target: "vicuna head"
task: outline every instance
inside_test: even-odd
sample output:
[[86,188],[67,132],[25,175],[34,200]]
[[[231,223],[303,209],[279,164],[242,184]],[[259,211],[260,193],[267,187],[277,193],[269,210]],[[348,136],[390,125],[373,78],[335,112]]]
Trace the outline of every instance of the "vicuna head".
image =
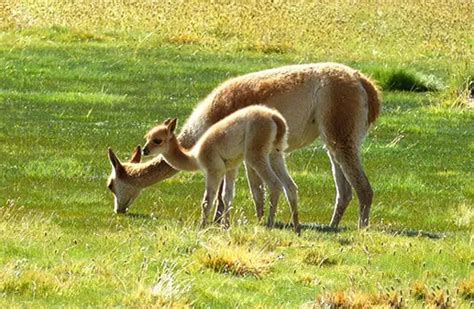
[[[112,171],[107,182],[107,186],[114,195],[114,213],[126,213],[129,207],[139,194],[141,190],[141,188],[135,185],[131,180],[127,172],[127,163],[121,163],[110,147],[108,150],[108,156],[112,166]],[[141,150],[140,146],[137,146],[132,155],[130,162],[137,163],[141,161]]]
[[146,143],[143,149],[143,155],[156,155],[164,153],[168,151],[170,139],[175,138],[174,132],[176,128],[177,122],[177,118],[169,118],[162,123],[158,125],[153,128],[145,135]]

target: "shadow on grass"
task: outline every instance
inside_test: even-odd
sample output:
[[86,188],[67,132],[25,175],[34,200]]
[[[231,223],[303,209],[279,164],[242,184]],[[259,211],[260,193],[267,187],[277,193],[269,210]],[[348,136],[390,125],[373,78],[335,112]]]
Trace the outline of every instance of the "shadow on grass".
[[382,228],[380,229],[376,229],[376,231],[378,231],[389,234],[393,236],[417,237],[427,238],[432,239],[442,239],[446,237],[448,235],[445,233],[433,232],[418,230],[400,229],[388,228]]
[[[350,229],[344,227],[334,228],[328,225],[325,225],[317,223],[301,223],[300,226],[301,226],[301,230],[311,230],[319,232],[330,233],[335,233],[347,231]],[[282,229],[293,229],[293,224],[290,223],[288,224],[280,222],[276,222],[274,226],[275,228]]]
[[[445,233],[433,232],[418,230],[403,229],[387,228],[369,228],[369,230],[385,233],[394,236],[414,237],[418,237],[432,239],[443,239],[448,235]],[[346,227],[342,227],[334,228],[330,226],[317,223],[305,223],[301,225],[301,230],[309,230],[326,233],[337,233],[342,232],[351,231],[352,229]],[[280,222],[275,222],[275,228],[282,229],[286,229],[293,230],[293,224],[288,224]]]
[[[446,233],[425,231],[419,230],[401,229],[391,228],[380,227],[376,228],[368,228],[372,231],[380,232],[394,236],[415,237],[432,239],[436,240],[445,238],[447,235]],[[334,228],[328,225],[321,224],[317,223],[304,223],[300,224],[302,232],[305,230],[326,233],[331,233],[338,234],[336,233],[351,231],[351,228],[343,227]],[[156,220],[157,218],[153,215],[148,215],[140,213],[128,213],[124,215],[132,219],[149,220]],[[284,229],[293,230],[293,224],[290,223],[276,222],[274,228],[280,229]]]
[[132,219],[149,220],[155,220],[158,218],[153,215],[140,213],[127,213],[122,215]]

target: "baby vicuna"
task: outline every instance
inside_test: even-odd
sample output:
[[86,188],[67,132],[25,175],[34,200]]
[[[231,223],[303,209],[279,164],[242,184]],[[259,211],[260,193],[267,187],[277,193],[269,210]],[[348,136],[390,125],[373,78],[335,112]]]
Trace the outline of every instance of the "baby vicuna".
[[273,226],[279,195],[283,189],[291,209],[293,223],[296,233],[300,232],[297,206],[298,202],[297,187],[287,171],[284,158],[284,151],[287,146],[287,125],[282,115],[277,111],[261,105],[254,105],[239,110],[216,123],[209,128],[191,149],[185,149],[179,144],[175,135],[177,119],[168,119],[152,129],[145,135],[146,141],[143,151],[144,155],[155,155],[162,154],[167,163],[177,170],[195,171],[199,169],[203,171],[206,181],[206,188],[202,204],[202,226],[206,225],[210,210],[218,193],[220,183],[224,178],[224,183],[222,200],[224,205],[225,225],[229,226],[229,217],[230,205],[234,196],[234,185],[240,163],[245,160],[246,169],[253,169],[268,187],[270,198],[270,208],[267,224],[268,228]]

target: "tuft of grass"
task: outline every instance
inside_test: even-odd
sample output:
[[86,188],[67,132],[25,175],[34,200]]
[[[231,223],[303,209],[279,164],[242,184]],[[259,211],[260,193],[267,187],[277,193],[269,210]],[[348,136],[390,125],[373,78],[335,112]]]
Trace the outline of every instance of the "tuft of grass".
[[344,291],[338,291],[333,293],[327,293],[317,297],[316,301],[313,307],[316,308],[367,308],[378,307],[399,308],[403,308],[403,298],[401,292],[395,291],[384,293],[367,293],[356,291],[342,292]]
[[219,273],[230,274],[241,277],[246,276],[252,276],[257,278],[261,278],[270,272],[275,259],[274,255],[268,252],[252,247],[215,243],[212,245],[207,247],[200,253],[199,260],[203,266]]
[[399,68],[375,68],[372,73],[374,78],[375,78],[383,89],[387,91],[399,91],[420,92],[437,91],[443,88],[442,87],[441,83],[435,76],[424,74],[413,69]]
[[458,293],[463,299],[467,300],[474,301],[474,275],[472,276],[471,276],[467,279],[461,282],[458,287]]
[[441,308],[451,308],[453,307],[453,303],[452,298],[449,294],[449,291],[444,289],[437,289],[433,290],[427,294],[425,299],[425,303],[428,307]]
[[421,281],[417,281],[413,283],[410,289],[410,292],[411,296],[417,300],[425,300],[428,293],[428,289],[425,283]]
[[142,307],[165,308],[191,308],[192,303],[189,298],[189,294],[192,286],[188,283],[179,282],[173,268],[165,267],[163,271],[158,276],[152,287],[142,284],[140,284],[136,290],[131,292],[124,300],[124,305],[131,307],[137,307],[144,308]]
[[452,108],[463,109],[467,108],[472,109],[474,108],[474,72],[467,69],[462,68],[458,70],[453,70],[452,76],[450,77],[449,84],[443,92],[440,98],[441,106],[446,107]]
[[468,205],[463,203],[463,204],[459,205],[456,209],[452,211],[452,216],[453,220],[457,226],[463,226],[461,227],[471,228],[471,230],[474,230],[474,208],[469,206]]
[[18,260],[15,262],[4,265],[2,270],[0,273],[0,294],[13,294],[25,296],[34,296],[37,294],[41,295],[48,294],[62,294],[68,291],[66,290],[64,285],[60,286],[57,283],[57,278],[49,271],[35,267],[29,267],[26,260]]
[[[453,298],[450,294],[449,289],[440,289],[439,287],[433,288],[429,288],[424,282],[420,281],[415,281],[412,285],[410,289],[410,293],[413,298],[419,301],[423,301],[425,305],[429,307],[440,308],[449,308],[453,306]],[[469,285],[468,281],[461,283],[458,291],[461,296],[468,300],[470,299],[464,296],[461,291],[461,286],[469,289],[468,285]],[[466,286],[463,284],[468,283]]]
[[438,86],[434,84],[432,79],[418,73],[411,71],[402,70],[398,70],[391,73],[388,78],[386,82],[385,89],[391,91],[405,91],[422,92],[438,90]]
[[303,262],[309,265],[312,265],[320,267],[327,266],[335,265],[341,263],[340,259],[336,258],[335,256],[327,255],[322,254],[319,250],[311,249],[306,252],[303,257]]

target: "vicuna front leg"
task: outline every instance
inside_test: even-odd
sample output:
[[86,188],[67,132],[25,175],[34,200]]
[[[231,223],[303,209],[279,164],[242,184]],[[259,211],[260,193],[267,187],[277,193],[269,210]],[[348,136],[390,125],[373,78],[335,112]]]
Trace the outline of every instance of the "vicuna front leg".
[[245,166],[249,187],[251,191],[253,198],[255,206],[257,219],[260,221],[262,220],[264,214],[265,194],[265,190],[263,181],[253,168],[246,164]]
[[340,166],[329,150],[328,155],[330,159],[332,167],[332,171],[335,184],[336,188],[336,198],[332,217],[330,225],[333,228],[337,228],[344,213],[349,204],[352,199],[352,189],[350,184],[347,180]]
[[285,163],[284,156],[283,152],[273,152],[270,156],[271,165],[276,174],[283,186],[284,192],[290,207],[291,212],[292,216],[292,222],[296,233],[300,234],[300,229],[298,209],[298,197],[297,186],[289,174]]
[[203,199],[202,203],[201,224],[202,229],[207,225],[207,221],[209,214],[211,208],[216,198],[217,193],[223,176],[212,173],[206,173],[206,188]]
[[344,175],[357,194],[359,202],[359,228],[364,228],[368,226],[369,222],[369,217],[373,196],[373,192],[371,186],[362,166],[357,148],[349,146],[350,147],[333,149],[332,151],[337,162],[341,168]]

